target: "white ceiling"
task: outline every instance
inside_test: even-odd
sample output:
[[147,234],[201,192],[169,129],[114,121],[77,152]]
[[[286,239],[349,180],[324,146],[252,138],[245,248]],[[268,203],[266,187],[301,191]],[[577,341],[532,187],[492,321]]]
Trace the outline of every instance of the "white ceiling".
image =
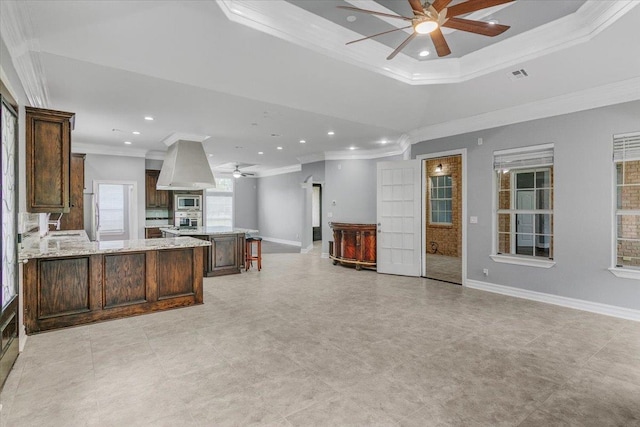
[[[478,117],[519,109],[526,119],[521,105],[532,105],[626,82],[635,83],[640,77],[640,55],[633,53],[629,43],[640,38],[640,9],[633,0],[612,2],[588,1],[576,12],[563,17],[567,25],[552,27],[558,20],[524,32],[441,65],[443,60],[418,61],[402,55],[419,66],[428,66],[426,79],[452,66],[459,71],[457,82],[420,85],[397,78],[414,72],[398,70],[407,61],[394,63],[392,72],[345,56],[345,39],[335,51],[296,40],[275,28],[286,28],[295,17],[286,15],[249,26],[230,20],[228,8],[257,8],[268,3],[272,10],[289,6],[324,23],[315,30],[332,31],[336,24],[282,0],[268,2],[236,0],[214,1],[1,1],[0,30],[20,74],[34,69],[41,79],[23,79],[28,93],[41,95],[43,107],[76,112],[76,127],[72,137],[74,146],[87,151],[155,157],[167,148],[161,141],[174,133],[209,135],[204,145],[213,166],[239,162],[258,165],[251,170],[264,171],[322,158],[371,157],[400,152],[419,135],[430,135],[429,129],[437,129],[440,137],[448,124],[457,124],[447,133],[465,132],[464,123]],[[532,31],[544,46],[550,39],[538,35],[544,33],[554,35],[554,46],[545,50],[530,44]],[[511,81],[510,71],[525,68],[531,77]],[[542,8],[554,8],[549,0],[518,0]],[[528,36],[528,50],[515,46]],[[143,120],[145,114],[155,116],[153,123]],[[390,49],[383,44],[374,42],[384,53]],[[589,108],[585,99],[576,109]]]

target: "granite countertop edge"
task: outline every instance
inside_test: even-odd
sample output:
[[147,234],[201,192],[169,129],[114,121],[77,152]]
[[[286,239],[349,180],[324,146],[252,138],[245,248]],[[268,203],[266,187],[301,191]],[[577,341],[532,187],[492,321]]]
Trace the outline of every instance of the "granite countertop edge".
[[34,246],[21,249],[18,257],[20,262],[30,259],[62,257],[89,255],[97,254],[120,253],[148,251],[181,248],[210,246],[211,242],[189,237],[173,237],[171,238],[141,239],[133,240],[101,241],[88,242],[90,241],[67,241],[49,242],[44,239],[42,239],[37,247]]
[[217,230],[207,227],[200,227],[193,229],[177,229],[170,227],[160,227],[160,230],[172,234],[180,236],[199,235],[215,235],[238,234],[257,234],[259,230],[251,229],[238,228],[234,228],[227,230]]

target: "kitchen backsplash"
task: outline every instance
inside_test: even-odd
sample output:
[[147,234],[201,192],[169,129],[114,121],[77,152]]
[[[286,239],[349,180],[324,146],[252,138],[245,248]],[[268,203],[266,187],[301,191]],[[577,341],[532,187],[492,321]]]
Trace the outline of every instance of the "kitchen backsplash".
[[146,209],[146,219],[149,220],[164,220],[169,219],[171,213],[171,217],[173,213],[174,212],[169,212],[169,210],[167,209]]

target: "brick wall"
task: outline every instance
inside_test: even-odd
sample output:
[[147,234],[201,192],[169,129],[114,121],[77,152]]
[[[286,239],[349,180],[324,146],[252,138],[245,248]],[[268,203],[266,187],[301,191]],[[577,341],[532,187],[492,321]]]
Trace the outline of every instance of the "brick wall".
[[[426,161],[427,190],[426,218],[427,216],[426,239],[426,253],[432,253],[432,241],[437,244],[438,253],[449,256],[460,257],[462,253],[462,233],[461,229],[462,225],[462,161],[460,155],[443,158],[431,159]],[[430,205],[431,185],[431,181],[430,177],[450,175],[452,179],[452,221],[451,225],[431,224],[431,217],[429,209]],[[442,172],[436,172],[435,168],[442,163]]]

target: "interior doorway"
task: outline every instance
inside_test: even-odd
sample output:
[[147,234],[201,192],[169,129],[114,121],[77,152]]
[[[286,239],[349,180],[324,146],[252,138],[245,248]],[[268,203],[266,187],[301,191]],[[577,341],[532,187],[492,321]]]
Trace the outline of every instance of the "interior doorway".
[[313,242],[317,241],[322,240],[322,228],[321,224],[322,212],[322,188],[321,184],[313,184],[312,189],[312,216]]
[[98,241],[104,241],[138,239],[137,223],[136,182],[103,181],[94,181],[95,205],[96,218],[95,222],[96,226],[95,234]]
[[432,279],[462,285],[465,276],[464,265],[465,259],[463,239],[465,230],[464,213],[464,167],[463,163],[464,153],[460,152],[449,152],[423,156],[423,216],[424,223],[423,252],[424,256],[423,267],[423,276]]

